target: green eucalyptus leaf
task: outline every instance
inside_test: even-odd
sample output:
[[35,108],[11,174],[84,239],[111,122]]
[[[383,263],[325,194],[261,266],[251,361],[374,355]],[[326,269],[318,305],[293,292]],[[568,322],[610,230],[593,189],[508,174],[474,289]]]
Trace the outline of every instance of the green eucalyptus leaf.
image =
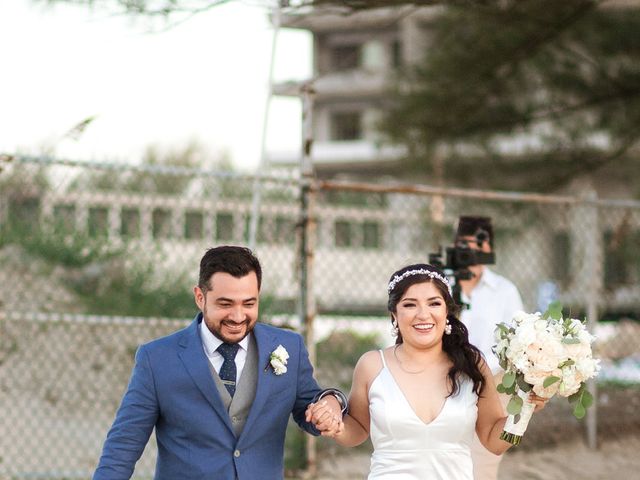
[[507,412],[512,415],[516,415],[520,413],[522,409],[523,402],[522,398],[516,395],[515,395],[513,396],[512,396],[507,406]]
[[589,408],[592,405],[594,401],[593,396],[589,391],[585,390],[582,394],[581,402],[580,402],[585,408]]
[[576,392],[568,397],[569,404],[570,403],[575,403],[579,401],[581,396],[581,392]]
[[502,383],[506,388],[513,386],[515,382],[516,376],[515,372],[509,371],[503,376]]
[[499,323],[498,325],[497,323],[497,328],[499,329],[501,334],[507,335],[509,332],[509,328],[505,325],[503,323]]
[[532,390],[532,386],[524,380],[524,375],[519,373],[516,377],[516,381],[518,388],[524,392],[528,392]]
[[542,317],[545,318],[551,318],[557,320],[562,320],[562,305],[559,301],[554,301],[549,305],[547,309],[544,313]]
[[563,368],[569,366],[571,366],[575,364],[575,361],[570,359],[567,360],[559,365],[558,368]]
[[579,419],[581,419],[585,416],[586,412],[586,410],[582,403],[578,402],[575,407],[573,411],[574,416]]
[[572,338],[564,338],[562,341],[562,343],[567,344],[579,344],[580,342],[581,341],[577,338],[574,338],[570,337]]
[[504,385],[500,384],[498,384],[496,388],[498,392],[502,394],[506,392]]
[[543,387],[546,388],[561,380],[560,377],[554,376],[549,376],[548,378],[547,376],[543,382]]

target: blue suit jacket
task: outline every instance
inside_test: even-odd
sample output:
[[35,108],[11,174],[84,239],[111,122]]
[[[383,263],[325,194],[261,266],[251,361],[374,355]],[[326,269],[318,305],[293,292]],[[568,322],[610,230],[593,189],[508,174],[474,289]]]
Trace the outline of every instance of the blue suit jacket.
[[[304,420],[305,409],[319,391],[302,337],[293,332],[258,323],[253,330],[258,349],[259,367],[256,396],[240,438],[235,437],[230,419],[216,388],[199,334],[200,313],[189,326],[173,334],[141,346],[137,351],[135,364],[129,385],[106,439],[94,480],[129,480],[155,426],[158,449],[155,480],[197,479],[226,480],[283,479],[284,437],[290,413],[301,428],[317,436],[318,431]],[[280,344],[290,353],[286,373],[276,376],[269,363],[269,356]]]

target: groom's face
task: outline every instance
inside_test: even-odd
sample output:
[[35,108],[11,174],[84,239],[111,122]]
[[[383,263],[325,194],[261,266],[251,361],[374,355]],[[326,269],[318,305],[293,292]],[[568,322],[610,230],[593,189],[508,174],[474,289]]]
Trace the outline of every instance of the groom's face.
[[203,313],[203,318],[208,328],[215,336],[228,343],[236,343],[243,339],[253,328],[258,318],[259,288],[256,273],[252,272],[242,278],[237,278],[225,272],[218,272],[213,274],[209,281],[209,288],[203,292],[198,286],[194,287],[195,302]]

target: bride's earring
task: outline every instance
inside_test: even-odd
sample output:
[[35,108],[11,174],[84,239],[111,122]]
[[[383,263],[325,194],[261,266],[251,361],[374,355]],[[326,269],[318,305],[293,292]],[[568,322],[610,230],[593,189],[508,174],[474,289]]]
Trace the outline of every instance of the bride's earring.
[[391,332],[392,336],[393,336],[397,337],[399,332],[397,322],[395,318],[393,318],[392,323]]
[[448,335],[450,335],[452,331],[452,327],[450,323],[448,318],[447,317],[446,322],[444,329],[444,333]]

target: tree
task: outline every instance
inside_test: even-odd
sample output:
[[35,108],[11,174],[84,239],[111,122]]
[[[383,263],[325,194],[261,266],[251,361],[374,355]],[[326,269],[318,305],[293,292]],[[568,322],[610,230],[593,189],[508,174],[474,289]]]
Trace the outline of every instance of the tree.
[[[390,142],[408,147],[403,169],[413,180],[417,173],[425,173],[462,186],[544,191],[554,190],[576,176],[604,174],[624,179],[637,174],[640,167],[636,150],[639,135],[640,103],[640,3],[628,0],[315,0],[273,0],[272,4],[303,12],[309,7],[347,13],[376,8],[406,6],[422,7],[440,5],[439,15],[426,25],[432,45],[421,64],[400,69],[390,92],[390,100],[380,127]],[[231,0],[105,0],[102,4],[119,7],[123,13],[170,17],[176,14],[197,14]],[[97,0],[48,0],[93,5]]]
[[446,163],[446,178],[477,186],[503,186],[540,191],[555,189],[577,175],[594,173],[613,166],[621,174],[637,173],[640,165],[635,151],[640,135],[640,29],[640,8],[619,6],[588,0],[505,0],[450,5],[428,26],[433,42],[422,63],[399,73],[392,96],[393,101],[382,127],[393,141],[408,146],[407,163],[418,171],[437,157]]

